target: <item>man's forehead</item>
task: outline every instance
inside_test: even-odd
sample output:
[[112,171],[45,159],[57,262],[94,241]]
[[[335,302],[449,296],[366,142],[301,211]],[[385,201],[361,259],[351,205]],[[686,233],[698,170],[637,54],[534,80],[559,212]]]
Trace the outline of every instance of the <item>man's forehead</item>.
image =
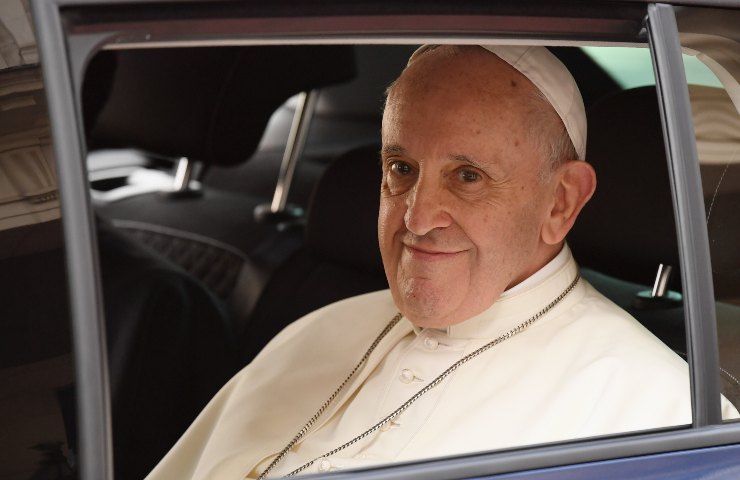
[[[440,46],[426,45],[419,48],[411,57],[399,81],[403,79],[404,75],[418,69],[439,74],[445,72],[433,69],[447,66],[450,70],[449,75],[463,76],[467,70],[473,74],[475,68],[479,68],[478,73],[487,73],[493,78],[491,86],[497,85],[493,80],[503,75],[509,76],[516,75],[523,79],[544,97],[560,118],[564,125],[580,159],[585,158],[586,134],[586,121],[585,108],[578,87],[569,71],[546,47],[473,45],[463,46],[444,45]],[[425,82],[422,74],[414,80]]]
[[438,58],[436,52],[404,71],[389,92],[384,113],[384,123],[391,124],[404,117],[407,108],[415,116],[435,116],[444,115],[450,117],[458,116],[483,118],[493,116],[501,116],[504,112],[513,121],[531,109],[531,99],[537,92],[536,87],[522,75],[507,64],[491,54],[482,50],[474,55],[481,56],[475,64],[457,56],[451,57],[443,55]]
[[504,61],[481,48],[476,46],[465,46],[461,47],[445,45],[435,49],[427,51],[423,56],[415,58],[402,73],[397,82],[403,86],[414,87],[429,85],[444,85],[454,88],[462,89],[471,85],[476,79],[481,88],[494,86],[506,79],[512,77],[531,85],[532,88],[536,88],[528,79]]

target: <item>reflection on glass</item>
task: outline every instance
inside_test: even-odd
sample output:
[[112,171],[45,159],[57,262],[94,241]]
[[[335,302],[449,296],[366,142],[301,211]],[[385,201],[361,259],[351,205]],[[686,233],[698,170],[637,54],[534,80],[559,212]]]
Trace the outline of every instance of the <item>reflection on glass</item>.
[[45,98],[28,2],[24,0],[4,0],[0,5],[0,292],[0,441],[0,479],[52,479],[63,480],[75,478],[75,404],[72,385],[74,376],[70,337],[66,277],[55,164],[52,154]]
[[0,72],[0,289],[3,293],[0,303],[0,436],[0,479],[74,479],[74,401],[72,384],[74,376],[70,339],[66,279],[55,166],[52,155],[50,135],[42,82],[37,67],[23,67]]
[[729,30],[725,31],[728,12],[708,10],[687,10],[679,20],[684,49],[695,56],[684,58],[688,77],[695,63],[708,65],[711,69],[705,67],[705,75],[712,79],[701,85],[689,85],[689,90],[704,200],[711,258],[713,283],[716,301],[718,340],[720,359],[720,375],[723,394],[737,405],[740,398],[740,355],[737,347],[740,342],[740,243],[740,134],[740,116],[738,109],[740,90],[737,65],[740,58],[740,38],[737,32],[737,19],[733,22],[735,34]]

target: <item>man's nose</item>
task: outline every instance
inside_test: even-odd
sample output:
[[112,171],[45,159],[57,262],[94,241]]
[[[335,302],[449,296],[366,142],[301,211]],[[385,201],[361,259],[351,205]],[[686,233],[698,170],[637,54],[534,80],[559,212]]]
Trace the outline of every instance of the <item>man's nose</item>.
[[418,235],[424,235],[436,228],[444,228],[451,224],[451,218],[444,200],[444,193],[441,187],[430,182],[419,181],[409,193],[406,200],[406,204],[407,208],[404,217],[406,228],[412,233]]

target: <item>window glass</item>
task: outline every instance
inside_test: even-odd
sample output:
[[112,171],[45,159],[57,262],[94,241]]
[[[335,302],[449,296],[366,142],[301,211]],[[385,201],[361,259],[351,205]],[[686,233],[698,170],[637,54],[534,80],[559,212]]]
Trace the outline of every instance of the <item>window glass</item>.
[[[105,99],[96,118],[89,116],[88,142],[94,155],[125,144],[144,152],[125,169],[95,169],[93,186],[122,195],[95,195],[105,304],[111,348],[114,447],[117,473],[144,475],[166,452],[224,380],[249,362],[278,331],[303,315],[334,301],[388,287],[377,246],[380,123],[385,87],[399,74],[412,50],[407,46],[365,46],[352,49],[357,72],[342,72],[347,49],[322,46],[309,48],[243,47],[239,58],[283,58],[270,64],[270,70],[311,59],[310,71],[279,72],[280,83],[264,68],[257,79],[253,70],[220,61],[234,50],[201,48],[103,51],[90,65],[84,92],[103,91]],[[568,240],[586,280],[676,352],[685,352],[679,276],[675,274],[665,296],[651,300],[650,290],[660,264],[678,267],[672,203],[649,50],[638,48],[639,58],[605,46],[583,51],[576,48],[555,49],[582,87],[590,123],[586,158],[596,170],[600,186]],[[378,452],[384,461],[524,445],[690,424],[689,383],[681,360],[622,312],[614,327],[640,333],[622,343],[596,329],[584,329],[601,335],[590,344],[602,353],[614,347],[632,362],[632,340],[656,349],[669,360],[671,394],[684,400],[674,409],[644,393],[660,375],[644,377],[636,388],[633,375],[606,361],[592,361],[586,348],[568,348],[544,335],[537,340],[555,356],[572,354],[573,370],[554,364],[535,347],[532,357],[497,363],[514,366],[482,383],[478,376],[501,349],[493,349],[461,366],[453,378],[467,379],[486,400],[505,402],[492,386],[539,404],[523,410],[507,403],[492,422],[504,422],[514,433],[464,445],[455,438],[490,438],[488,425],[465,417],[448,426],[456,433],[446,445],[416,451],[416,457],[399,458],[386,454],[399,444],[386,434],[404,423],[424,429],[428,417],[441,422],[447,414],[430,415],[436,405],[447,405],[446,388],[438,388],[366,443],[360,443],[340,469],[359,466]],[[420,343],[409,328],[407,342],[417,365],[434,365],[433,369],[415,372],[410,362],[394,375],[392,361],[379,368],[370,388],[393,391],[378,404],[375,394],[358,394],[356,405],[346,405],[346,413],[375,411],[352,426],[338,425],[316,432],[331,448],[333,427],[351,439],[394,409],[453,362],[486,342],[427,330],[428,342]],[[300,75],[325,74],[307,84],[325,83],[312,123],[309,146],[300,162],[323,168],[298,170],[302,181],[316,189],[307,216],[283,215],[266,222],[250,215],[256,207],[270,200],[282,156],[279,148],[296,105],[285,100],[304,88]],[[219,156],[201,148],[203,125],[182,119],[197,109],[199,120],[219,113],[198,111],[220,92],[230,91],[229,105],[253,107],[274,95],[261,112],[264,123],[242,124],[254,111],[237,107],[228,120],[239,128],[218,130]],[[172,181],[155,190],[132,191],[131,172],[140,167],[171,176],[170,165],[161,166],[155,158],[183,158],[209,166],[177,190]],[[317,409],[337,386],[327,381],[307,406],[302,395],[274,397],[293,403],[291,410]],[[612,414],[594,402],[589,416],[571,406],[584,399],[584,387],[593,393],[595,384],[611,404]],[[239,89],[211,88],[225,64],[236,78]],[[532,401],[528,381],[548,383],[550,392]],[[365,350],[339,346],[345,350],[346,374]],[[294,418],[279,434],[288,440],[306,419]],[[189,72],[196,58],[210,76],[179,75],[172,72]],[[610,70],[589,59],[620,57],[622,62]],[[619,71],[646,79],[638,85],[620,83]],[[416,428],[398,430],[407,440],[421,441]],[[139,120],[157,118],[157,136]],[[228,136],[236,132],[254,145],[241,146]],[[647,356],[637,370],[649,371],[655,358]],[[612,303],[594,293],[594,301],[611,310]],[[563,381],[551,382],[551,373],[559,367]],[[263,135],[264,128],[280,130],[274,139]],[[147,82],[136,82],[139,72],[147,71]],[[270,375],[274,367],[258,367],[263,375]],[[521,373],[519,361],[534,362]],[[315,373],[308,365],[301,382]],[[332,64],[332,69],[317,68],[323,61]],[[116,68],[97,69],[111,61]],[[318,180],[324,170],[334,176]],[[396,351],[394,361],[407,361]],[[173,409],[171,397],[181,399]]]
[[[655,84],[652,68],[652,62],[649,50],[645,48],[614,47],[610,48],[592,47],[581,47],[584,52],[612,76],[622,88],[626,89]],[[720,87],[721,83],[706,65],[696,58],[690,55],[684,55],[684,65],[688,83],[693,84]]]
[[737,214],[740,204],[740,88],[740,78],[740,31],[737,27],[740,18],[735,11],[703,9],[684,9],[678,17],[683,48],[690,56],[685,63],[688,72],[690,63],[701,62],[714,80],[698,85],[689,85],[689,90],[704,200],[716,303],[722,389],[725,396],[738,405],[740,401],[740,358],[738,346],[740,342],[740,251],[740,220]]
[[76,479],[76,410],[74,390],[74,369],[71,344],[64,248],[63,244],[55,162],[53,157],[44,90],[32,40],[28,13],[21,2],[4,2],[0,14],[1,57],[6,68],[0,69],[0,292],[0,446],[0,479]]

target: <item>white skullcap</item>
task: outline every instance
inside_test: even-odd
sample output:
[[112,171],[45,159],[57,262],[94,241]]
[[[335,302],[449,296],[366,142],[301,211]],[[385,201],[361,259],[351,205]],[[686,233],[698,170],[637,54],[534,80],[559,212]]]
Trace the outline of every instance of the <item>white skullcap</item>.
[[[481,47],[495,54],[525,76],[538,88],[553,107],[561,119],[570,137],[579,159],[585,159],[587,124],[585,110],[582,98],[576,82],[566,67],[547,48],[540,46],[521,46],[481,45]],[[431,45],[423,45],[409,58],[409,64],[415,60],[420,54],[429,49]]]

